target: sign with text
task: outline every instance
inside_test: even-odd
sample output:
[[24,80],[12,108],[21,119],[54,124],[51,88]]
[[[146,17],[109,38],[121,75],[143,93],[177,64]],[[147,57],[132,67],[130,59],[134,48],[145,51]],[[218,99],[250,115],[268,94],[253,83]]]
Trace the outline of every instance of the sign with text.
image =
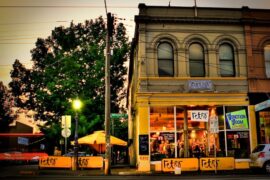
[[71,157],[65,157],[53,156],[49,156],[45,158],[41,158],[39,162],[39,167],[42,168],[71,168],[72,164]]
[[207,110],[193,110],[189,111],[190,113],[191,121],[204,122],[208,122],[209,116],[209,111]]
[[262,102],[255,105],[255,110],[256,112],[267,108],[270,107],[270,99],[267,100]]
[[233,157],[219,157],[217,158],[200,158],[200,170],[205,171],[214,171],[215,169],[220,170],[232,170],[234,169],[235,161]]
[[63,129],[67,128],[71,128],[71,116],[69,115],[64,115],[66,116],[62,116],[61,125],[61,126]]
[[29,145],[29,139],[24,137],[18,137],[18,144],[24,145],[28,146],[26,145]]
[[174,171],[176,167],[182,168],[181,169],[181,171],[197,171],[199,168],[198,163],[198,159],[196,158],[172,158],[168,159],[163,159],[162,162],[161,167],[162,165],[162,171],[165,172],[169,172]]
[[191,91],[212,91],[213,89],[213,84],[211,80],[189,80],[188,83],[188,90]]
[[241,110],[228,113],[226,113],[226,119],[229,125],[229,129],[248,129],[248,121],[245,109]]
[[[41,158],[39,162],[39,167],[42,168],[71,168],[72,166],[72,158],[74,157],[67,157],[51,156],[47,156],[49,157]],[[99,156],[90,156],[88,157],[79,157],[78,160],[78,166],[81,168],[102,168],[103,166],[103,157]]]
[[139,155],[149,155],[149,136],[147,135],[139,135]]
[[218,133],[219,132],[218,117],[216,116],[211,116],[210,119],[210,130],[209,128],[210,133]]

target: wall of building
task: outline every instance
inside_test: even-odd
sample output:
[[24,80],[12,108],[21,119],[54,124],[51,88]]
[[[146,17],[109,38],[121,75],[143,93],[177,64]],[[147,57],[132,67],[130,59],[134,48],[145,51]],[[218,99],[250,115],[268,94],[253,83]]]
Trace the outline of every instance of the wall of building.
[[[237,148],[242,147],[246,140],[248,140],[247,150],[242,158],[247,157],[247,153],[251,151],[257,143],[257,124],[254,106],[249,106],[250,103],[248,95],[249,91],[262,91],[269,92],[268,87],[270,83],[264,87],[258,87],[258,83],[265,83],[269,80],[255,67],[263,65],[261,50],[257,47],[267,38],[264,33],[270,31],[263,27],[258,26],[254,27],[247,23],[246,18],[250,18],[242,13],[247,9],[197,8],[198,9],[183,7],[151,7],[143,5],[139,5],[140,10],[139,15],[135,17],[136,25],[135,41],[132,66],[134,73],[131,73],[132,79],[130,86],[130,106],[129,110],[133,111],[133,118],[129,120],[134,122],[136,129],[133,135],[134,142],[132,147],[137,156],[135,160],[139,170],[145,171],[150,169],[149,165],[151,161],[150,154],[140,154],[140,138],[146,134],[150,139],[151,133],[160,133],[155,131],[151,130],[151,108],[161,109],[165,107],[184,110],[183,112],[189,113],[193,110],[207,110],[219,108],[219,121],[224,121],[225,115],[245,109],[248,127],[237,134],[225,125],[223,131],[228,133],[228,137],[225,132],[225,143],[229,139],[228,146]],[[157,51],[159,43],[164,41],[169,42],[173,48],[173,70],[174,74],[170,77],[160,77],[158,72]],[[205,76],[201,77],[191,77],[189,70],[189,46],[195,42],[200,43],[204,49],[205,71]],[[228,43],[233,47],[235,71],[235,76],[229,77],[222,77],[219,59],[219,46],[223,43]],[[210,82],[212,88],[204,89],[191,89],[189,85],[190,81],[198,81],[202,83]],[[175,143],[182,131],[174,128],[174,141],[170,143]],[[194,130],[199,134],[209,130],[207,125]],[[186,140],[190,135],[192,129],[183,129]],[[218,144],[222,148],[226,150],[226,157],[229,153],[227,145]],[[185,123],[190,122],[190,115],[186,115]],[[162,133],[170,132],[166,128],[160,131]],[[190,142],[186,141],[185,146]],[[176,119],[178,115],[173,115]],[[249,49],[246,47],[254,47]]]

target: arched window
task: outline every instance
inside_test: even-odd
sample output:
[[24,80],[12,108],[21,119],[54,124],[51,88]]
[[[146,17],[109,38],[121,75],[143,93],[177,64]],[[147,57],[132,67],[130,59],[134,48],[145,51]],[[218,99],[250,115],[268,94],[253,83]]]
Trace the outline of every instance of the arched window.
[[235,76],[235,69],[234,58],[234,54],[232,46],[228,44],[221,44],[219,48],[219,57],[220,69],[220,73],[222,77],[230,77]]
[[174,76],[174,62],[173,49],[171,45],[167,42],[163,42],[159,44],[158,49],[158,72],[159,76]]
[[266,77],[269,78],[270,78],[270,45],[266,45],[264,48],[264,53],[265,65]]
[[205,75],[205,69],[204,54],[204,50],[202,46],[198,43],[194,43],[190,45],[189,50],[189,68],[190,76],[193,77],[204,77]]

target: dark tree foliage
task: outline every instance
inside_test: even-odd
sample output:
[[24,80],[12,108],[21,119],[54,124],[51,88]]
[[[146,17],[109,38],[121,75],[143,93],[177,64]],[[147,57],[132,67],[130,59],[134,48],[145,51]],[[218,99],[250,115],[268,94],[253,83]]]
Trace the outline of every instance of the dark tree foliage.
[[[16,60],[11,74],[13,81],[9,84],[15,97],[21,97],[21,95],[27,95],[26,101],[17,100],[17,104],[33,110],[37,112],[35,119],[46,121],[46,123],[42,130],[51,146],[58,145],[61,134],[60,120],[62,115],[72,115],[74,118],[74,111],[71,106],[71,101],[77,97],[81,99],[84,105],[79,114],[79,127],[78,129],[79,137],[104,128],[104,101],[105,82],[104,78],[105,72],[105,61],[104,52],[106,44],[106,26],[103,17],[99,18],[75,25],[72,21],[69,27],[56,27],[48,38],[44,39],[40,38],[36,41],[36,47],[31,51],[32,55],[33,67],[31,71],[26,69]],[[128,57],[128,53],[130,45],[126,34],[126,30],[123,24],[120,23],[116,25],[114,33],[114,40],[111,46],[113,53],[111,60],[111,112],[119,113],[121,107],[119,102],[124,98],[125,92],[124,84],[127,72],[127,70],[124,64]],[[72,132],[74,132],[74,120],[72,117]],[[73,133],[70,138],[72,140],[74,136]]]
[[8,128],[8,125],[12,122],[14,117],[12,111],[13,104],[13,100],[6,86],[1,82],[0,83],[0,132],[6,132]]
[[27,109],[32,107],[33,105],[33,99],[31,95],[33,94],[31,90],[31,71],[28,69],[22,64],[21,64],[19,60],[15,60],[14,64],[13,65],[13,69],[10,74],[12,80],[9,84],[9,86],[11,89],[12,94],[15,102],[15,106],[21,108],[25,108]]

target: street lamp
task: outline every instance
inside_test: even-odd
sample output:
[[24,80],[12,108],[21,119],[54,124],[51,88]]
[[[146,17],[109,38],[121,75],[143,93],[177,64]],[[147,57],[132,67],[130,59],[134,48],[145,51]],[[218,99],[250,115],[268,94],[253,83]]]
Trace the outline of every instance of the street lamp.
[[73,170],[77,170],[78,168],[78,111],[81,109],[82,105],[81,101],[78,99],[76,99],[72,101],[72,106],[75,111],[75,125],[74,142],[74,159]]

